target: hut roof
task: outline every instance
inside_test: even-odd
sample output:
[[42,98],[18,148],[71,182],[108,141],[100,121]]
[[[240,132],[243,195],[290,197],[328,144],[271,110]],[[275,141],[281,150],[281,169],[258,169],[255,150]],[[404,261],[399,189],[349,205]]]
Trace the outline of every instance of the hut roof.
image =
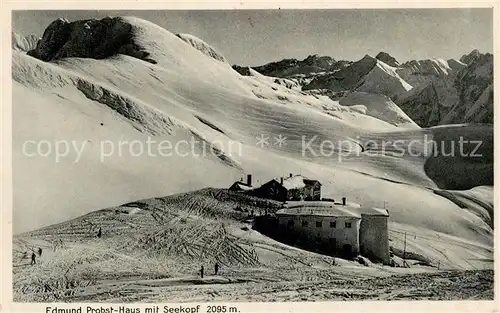
[[389,216],[389,214],[388,210],[384,209],[376,208],[364,208],[362,209],[361,210],[361,214],[364,215],[372,215],[385,216]]
[[280,210],[276,212],[276,215],[301,215],[308,216],[306,215],[323,216],[344,216],[356,218],[361,218],[361,215],[354,211],[349,210],[352,209],[357,209],[357,207],[353,207],[338,205],[331,203],[327,205],[316,205],[311,200],[312,204],[306,204],[298,206],[288,206],[285,203],[285,208]]
[[285,179],[283,181],[283,187],[284,187],[289,190],[294,189],[302,188],[306,186],[304,182],[304,177],[300,175],[296,175]]
[[247,191],[248,190],[252,190],[253,188],[253,187],[246,184],[247,183],[240,182],[236,182],[229,188],[232,189],[238,189]]
[[361,217],[362,215],[389,216],[388,210],[384,209],[368,207],[362,207],[360,204],[352,202],[348,202],[344,205],[337,203],[326,201],[289,201],[284,204],[284,209],[278,211],[276,214],[289,215],[305,215],[328,216],[350,216]]

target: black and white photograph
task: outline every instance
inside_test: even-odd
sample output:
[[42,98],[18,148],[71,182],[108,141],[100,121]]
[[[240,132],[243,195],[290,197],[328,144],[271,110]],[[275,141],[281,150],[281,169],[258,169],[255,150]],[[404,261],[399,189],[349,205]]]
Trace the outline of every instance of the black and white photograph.
[[[11,10],[12,202],[12,239],[11,264],[4,264],[12,274],[12,301],[16,303],[49,303],[44,313],[80,313],[58,309],[58,303],[224,303],[451,300],[494,300],[494,155],[493,8],[395,8],[216,10],[195,9],[99,10],[54,10]],[[236,305],[213,306],[212,313],[247,312]]]

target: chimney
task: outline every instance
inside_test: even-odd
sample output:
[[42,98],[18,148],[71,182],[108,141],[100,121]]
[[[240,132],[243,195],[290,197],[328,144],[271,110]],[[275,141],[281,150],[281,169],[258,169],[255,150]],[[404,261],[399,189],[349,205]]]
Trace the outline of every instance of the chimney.
[[293,175],[291,172],[289,175],[290,179]]
[[283,179],[284,181],[283,177],[280,177],[280,184],[283,185]]
[[252,176],[253,175],[249,174],[247,176],[247,184],[248,186],[252,186]]
[[342,197],[342,203],[345,207],[346,203],[346,197]]

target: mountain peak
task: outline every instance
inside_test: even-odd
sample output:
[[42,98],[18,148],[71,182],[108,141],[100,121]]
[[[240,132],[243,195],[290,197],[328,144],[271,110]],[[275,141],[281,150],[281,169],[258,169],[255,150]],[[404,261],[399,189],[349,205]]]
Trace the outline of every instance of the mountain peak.
[[465,54],[460,58],[460,62],[464,63],[468,65],[469,65],[475,61],[483,55],[478,49],[475,49],[470,52],[470,53],[465,55]]
[[326,56],[321,56],[318,54],[312,54],[314,55],[310,55],[302,61],[304,64],[323,68],[327,68],[334,64],[336,62],[332,57]]
[[387,53],[382,51],[380,52],[379,52],[375,58],[385,63],[390,66],[395,67],[399,67],[400,65],[400,63],[393,57]]

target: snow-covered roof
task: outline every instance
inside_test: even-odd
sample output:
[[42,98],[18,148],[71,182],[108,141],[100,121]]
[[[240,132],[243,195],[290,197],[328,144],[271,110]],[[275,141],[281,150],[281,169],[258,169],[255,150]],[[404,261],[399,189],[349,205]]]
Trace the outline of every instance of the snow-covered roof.
[[376,208],[362,208],[361,210],[361,214],[364,215],[376,215],[385,216],[389,216],[389,214],[388,210],[384,209]]
[[295,175],[297,176],[290,177],[283,180],[283,187],[284,187],[289,190],[292,189],[302,188],[305,187],[304,181],[304,177],[300,175]]
[[346,205],[327,201],[287,201],[284,205],[284,209],[279,210],[276,214],[281,215],[307,215],[330,216],[351,216],[360,217],[363,215],[370,215],[389,216],[388,210],[384,209],[369,207],[362,207],[360,204],[352,202],[347,202]]
[[346,205],[341,205],[343,204],[336,203],[329,201],[287,201],[284,205],[285,208],[289,208],[306,207],[332,207],[341,206],[345,208],[354,209],[358,209],[362,206],[360,204],[352,202],[347,202]]
[[242,190],[252,190],[253,188],[252,186],[248,186],[246,183],[240,182],[235,182],[232,187],[237,187],[241,189]]
[[313,180],[305,177],[301,175],[297,175],[283,179],[283,187],[284,187],[289,190],[294,189],[302,188],[305,187],[308,182],[316,182],[316,180]]
[[343,206],[341,205],[332,205],[328,207],[314,206],[307,206],[297,207],[291,208],[281,209],[276,212],[276,215],[299,215],[330,216],[343,216],[357,218],[362,218],[359,214],[352,212]]

